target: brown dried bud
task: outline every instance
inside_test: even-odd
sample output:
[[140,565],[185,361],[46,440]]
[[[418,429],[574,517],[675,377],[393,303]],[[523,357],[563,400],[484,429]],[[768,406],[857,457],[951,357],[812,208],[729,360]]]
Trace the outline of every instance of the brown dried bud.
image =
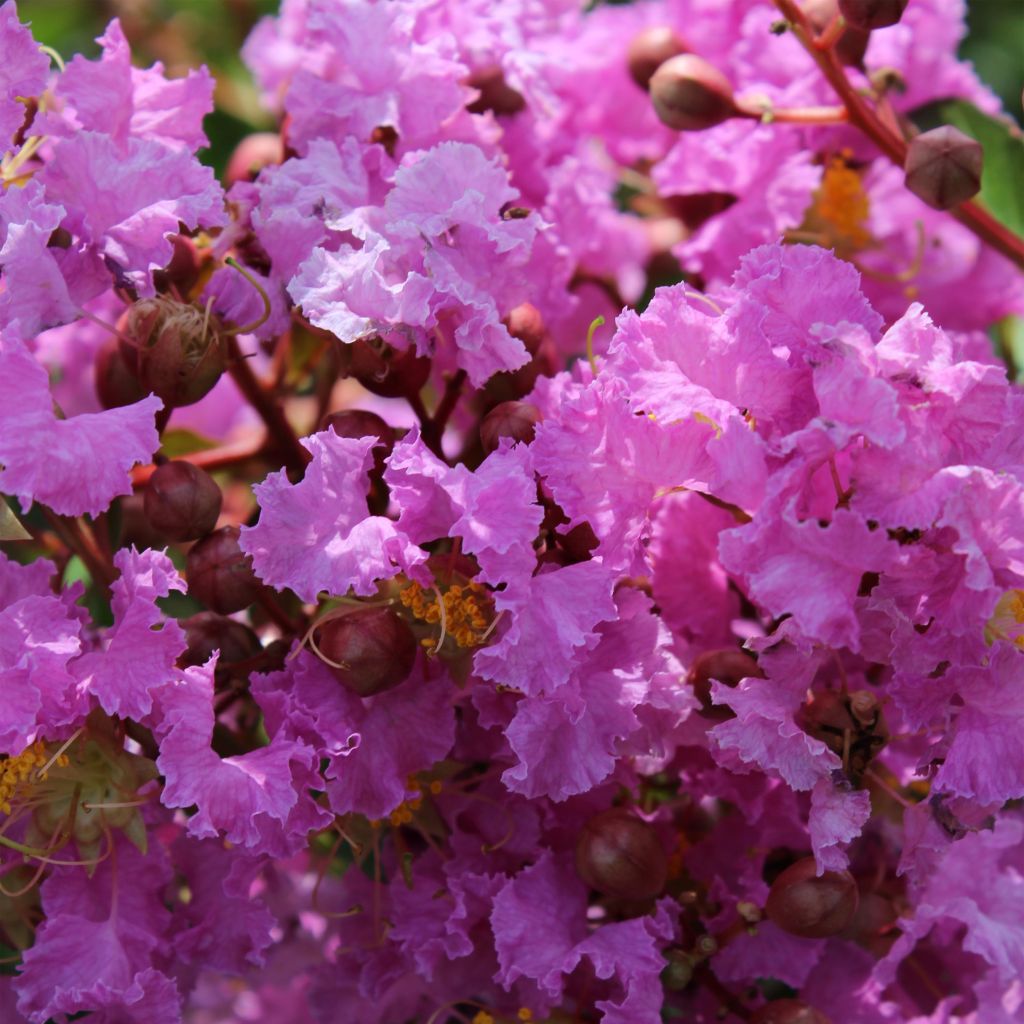
[[218,668],[255,657],[262,649],[259,638],[249,627],[232,619],[207,611],[192,616],[181,623],[185,631],[187,647],[178,660],[179,666],[183,667],[206,664],[214,651],[219,651]]
[[766,914],[777,926],[788,933],[807,938],[825,938],[842,932],[854,917],[858,904],[858,892],[855,880],[849,872],[826,872],[820,876],[816,876],[816,864],[813,856],[797,861],[778,876],[771,887],[766,905]]
[[204,536],[215,528],[222,507],[222,495],[219,487],[208,473],[188,462],[176,460],[162,464],[153,473],[144,492],[144,511],[152,526],[171,540],[178,541],[194,540]]
[[660,65],[674,56],[687,52],[687,48],[683,41],[671,27],[662,25],[648,28],[638,34],[631,42],[627,52],[628,69],[632,78],[642,89],[647,90],[652,77]]
[[910,0],[839,0],[838,5],[841,13],[848,24],[867,31],[888,27],[897,24],[900,20]]
[[414,347],[399,351],[376,336],[370,339],[362,339],[343,347],[343,365],[346,373],[354,377],[369,391],[380,396],[394,398],[415,395],[422,389],[430,374],[431,362],[429,358],[417,355]]
[[124,358],[118,338],[110,337],[97,352],[95,367],[95,389],[100,402],[104,408],[109,409],[132,404],[145,398],[148,392],[144,391],[129,361]]
[[536,425],[542,418],[539,409],[530,403],[519,401],[508,401],[495,406],[484,418],[480,427],[480,435],[485,452],[490,453],[498,448],[500,439],[505,437],[517,442],[529,444],[534,438]]
[[679,131],[705,130],[723,122],[737,114],[731,84],[719,70],[707,61],[693,54],[680,54],[661,64],[650,80],[650,92],[655,111],[660,119],[669,127]]
[[264,167],[280,164],[284,159],[284,145],[279,134],[270,132],[257,132],[249,135],[242,139],[235,148],[229,160],[225,173],[225,184],[230,186],[240,181],[253,181]]
[[417,649],[415,637],[406,623],[387,607],[368,607],[338,617],[327,619],[314,633],[316,648],[338,679],[346,688],[362,697],[369,697],[393,688],[408,679],[415,661]]
[[942,210],[950,209],[976,195],[980,191],[983,160],[983,148],[979,143],[954,127],[946,125],[921,134],[910,141],[905,162],[905,186],[931,207]]
[[186,575],[190,594],[221,615],[228,615],[246,608],[255,599],[260,585],[253,572],[250,558],[241,549],[238,543],[240,532],[236,526],[226,526],[204,537],[189,550],[186,560]]
[[145,392],[153,392],[169,406],[185,406],[197,402],[212,389],[225,369],[225,356],[219,335],[219,320],[196,307],[164,296],[136,301],[127,309],[118,322],[119,331],[126,340],[121,346],[122,355],[136,374]]
[[772,1001],[754,1011],[750,1019],[751,1024],[831,1024],[830,1020],[822,1013],[800,1000],[786,998]]
[[715,680],[729,687],[736,687],[743,678],[752,677],[764,678],[755,659],[750,655],[736,648],[725,648],[707,651],[698,656],[691,667],[687,679],[693,689],[695,695],[706,708],[712,707],[710,688],[711,681]]
[[480,96],[466,107],[471,113],[483,113],[490,110],[497,115],[511,115],[517,113],[525,108],[525,100],[521,93],[508,85],[500,66],[494,65],[473,72],[466,81],[467,85],[479,91]]
[[665,852],[654,828],[624,808],[614,808],[598,814],[588,821],[581,832],[576,848],[576,867],[579,877],[590,887],[608,896],[631,900],[645,900],[657,896],[663,889],[667,880],[668,868]]

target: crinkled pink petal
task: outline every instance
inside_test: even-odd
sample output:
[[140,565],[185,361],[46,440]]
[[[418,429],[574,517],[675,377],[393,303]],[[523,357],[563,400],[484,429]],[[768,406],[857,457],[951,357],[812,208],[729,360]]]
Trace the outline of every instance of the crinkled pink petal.
[[188,833],[197,838],[219,836],[246,848],[279,856],[304,844],[309,828],[324,824],[306,788],[313,779],[314,752],[305,744],[277,736],[269,745],[241,755],[222,758],[210,748],[214,724],[213,701],[214,658],[205,665],[190,668],[156,694],[157,712],[155,730],[161,744],[157,765],[166,780],[160,799],[166,807],[198,807],[197,812],[188,819]]
[[20,344],[0,340],[0,407],[5,411],[0,423],[0,491],[16,495],[26,509],[35,500],[64,515],[99,514],[118,496],[133,493],[129,469],[138,462],[148,461],[160,444],[153,419],[163,403],[154,396],[122,408],[60,420],[54,415],[46,372]]
[[301,442],[313,457],[301,482],[292,485],[283,469],[253,488],[261,508],[260,520],[254,527],[243,527],[240,540],[242,549],[252,556],[254,571],[263,581],[280,589],[288,586],[305,601],[315,602],[320,591],[342,596],[351,588],[358,595],[374,594],[377,580],[389,579],[427,557],[387,518],[369,515],[366,504],[375,437],[343,438],[330,429],[304,438]]
[[840,767],[840,759],[821,741],[812,737],[796,725],[793,715],[801,701],[800,692],[792,689],[784,690],[774,681],[748,678],[732,689],[714,681],[711,686],[714,703],[729,706],[737,717],[714,727],[708,736],[724,751],[734,751],[740,762],[780,776],[795,790],[811,790],[820,779],[829,777],[831,771]]
[[132,67],[130,48],[119,21],[115,17],[97,40],[103,51],[99,61],[90,61],[78,54],[68,63],[57,83],[58,113],[44,115],[42,128],[49,135],[67,136],[82,130],[104,133],[123,146],[130,137],[152,140],[169,148],[193,151],[209,144],[202,128],[203,117],[213,110],[213,79],[206,67],[191,70],[182,78],[166,79],[160,62],[145,70]]
[[26,120],[27,108],[18,98],[38,97],[46,88],[50,61],[33,38],[29,27],[19,22],[15,2],[8,2],[0,6],[0,49],[4,56],[0,77],[0,149],[7,150],[14,135]]
[[773,978],[797,989],[801,987],[815,966],[822,953],[822,943],[818,940],[800,938],[783,931],[766,919],[749,932],[741,932],[712,958],[714,974],[722,981],[728,983],[749,983],[761,978]]
[[189,152],[168,149],[156,141],[129,137],[120,148],[110,137],[96,132],[82,131],[58,144],[53,158],[38,175],[50,199],[63,205],[67,212],[65,226],[93,246],[135,285],[144,290],[150,288],[150,270],[167,266],[174,252],[169,237],[178,233],[180,222],[190,229],[225,225],[224,195],[210,168],[201,165]]
[[56,565],[48,559],[38,558],[28,564],[22,564],[11,559],[0,550],[0,612],[25,597],[34,596],[46,597],[52,594],[50,582],[57,570]]
[[809,826],[812,849],[815,856],[819,875],[827,871],[841,871],[847,868],[849,861],[845,847],[859,836],[871,813],[870,795],[867,790],[851,791],[823,776],[814,786],[811,795]]
[[168,596],[172,590],[184,593],[187,588],[166,553],[150,549],[139,552],[134,547],[118,551],[113,562],[122,575],[112,584],[114,624],[106,633],[106,645],[99,650],[85,654],[73,665],[80,691],[94,696],[108,714],[140,720],[151,712],[155,690],[172,680],[176,673],[175,661],[186,648],[184,632],[175,620],[166,618],[154,602]]
[[572,565],[513,583],[507,590],[495,593],[495,604],[508,624],[497,641],[477,651],[474,657],[474,671],[481,676],[531,695],[552,695],[567,682],[582,651],[593,647],[598,641],[597,625],[615,616],[616,610],[612,595],[615,575],[598,562],[590,561]]

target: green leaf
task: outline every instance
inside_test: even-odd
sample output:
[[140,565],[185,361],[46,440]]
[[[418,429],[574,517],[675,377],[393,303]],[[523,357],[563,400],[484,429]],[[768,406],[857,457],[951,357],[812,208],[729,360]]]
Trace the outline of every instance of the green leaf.
[[31,535],[22,525],[4,498],[0,495],[0,541],[31,540]]
[[186,455],[216,447],[216,443],[191,430],[183,428],[178,428],[164,432],[162,438],[161,454],[170,459],[174,459]]
[[937,111],[940,122],[952,125],[982,144],[984,155],[982,185],[979,200],[1000,222],[1019,235],[1024,235],[1024,141],[1019,129],[1010,122],[991,117],[970,104],[962,101],[950,101],[940,104]]

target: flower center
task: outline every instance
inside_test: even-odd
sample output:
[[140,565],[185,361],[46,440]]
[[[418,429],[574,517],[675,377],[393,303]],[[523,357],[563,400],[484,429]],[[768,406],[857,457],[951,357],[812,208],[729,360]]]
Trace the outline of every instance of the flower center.
[[[26,785],[36,781],[46,781],[51,756],[44,740],[37,740],[18,755],[0,760],[0,811],[7,816],[12,812],[12,800],[16,800],[19,790],[23,790]],[[70,762],[66,754],[60,753],[53,764],[59,767],[66,767]]]
[[985,626],[985,640],[990,645],[999,640],[1011,642],[1019,648],[1024,649],[1024,590],[1014,589],[1006,592],[999,600],[993,613]]
[[411,581],[399,593],[399,601],[418,620],[441,627],[441,636],[436,643],[429,638],[420,642],[437,651],[450,636],[459,648],[466,649],[481,646],[485,643],[494,620],[494,604],[489,591],[479,584],[470,581],[464,584],[454,583],[445,588],[424,589],[419,583]]
[[837,155],[830,158],[825,168],[821,183],[815,194],[806,219],[808,229],[823,232],[839,251],[859,250],[867,246],[872,237],[865,226],[870,210],[868,197],[864,190],[861,175],[848,164],[843,155]]

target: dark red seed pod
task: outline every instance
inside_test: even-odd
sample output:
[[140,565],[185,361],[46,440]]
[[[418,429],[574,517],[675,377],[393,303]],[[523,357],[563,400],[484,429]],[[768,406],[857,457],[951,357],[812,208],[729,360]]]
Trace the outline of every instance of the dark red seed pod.
[[910,142],[905,162],[905,186],[931,207],[942,210],[950,209],[971,198],[980,191],[983,162],[983,148],[979,143],[954,127],[946,125],[918,135]]
[[536,406],[522,401],[507,401],[496,406],[484,417],[480,427],[480,435],[485,452],[489,453],[497,449],[501,438],[508,438],[517,443],[530,443],[535,435],[535,427],[542,417]]
[[118,338],[110,337],[102,346],[97,353],[95,365],[95,389],[101,404],[106,410],[135,403],[146,397],[148,392],[144,390],[129,361],[124,358]]
[[656,114],[668,127],[681,131],[703,130],[724,122],[738,113],[730,82],[718,69],[704,59],[692,54],[680,54],[661,64],[650,80],[650,93]]
[[479,91],[480,96],[466,107],[471,113],[482,113],[490,111],[497,115],[513,115],[524,109],[526,104],[523,95],[508,84],[500,66],[494,65],[473,72],[466,81],[467,85]]
[[658,67],[671,58],[688,51],[685,43],[671,27],[663,25],[648,28],[638,34],[631,42],[627,52],[628,69],[631,76],[640,88],[647,90],[651,79]]
[[242,139],[235,148],[229,160],[225,173],[225,184],[230,186],[240,181],[253,181],[263,168],[282,163],[285,155],[283,141],[278,133],[266,132],[257,132],[249,135]]
[[743,678],[752,677],[763,677],[754,657],[736,648],[725,648],[707,651],[698,656],[691,667],[688,676],[688,681],[692,687],[695,695],[705,707],[712,707],[710,688],[712,679],[727,686],[736,687]]
[[316,648],[334,674],[346,688],[362,697],[370,697],[398,686],[408,678],[415,662],[417,645],[414,635],[406,623],[387,607],[366,607],[323,622],[314,633]]
[[858,892],[855,880],[849,872],[826,872],[820,876],[816,876],[816,865],[813,856],[797,861],[778,876],[771,887],[765,909],[767,915],[778,927],[791,934],[807,938],[824,938],[837,934],[845,929],[853,918],[858,906]]
[[253,572],[250,558],[239,547],[240,530],[234,526],[225,526],[201,539],[189,550],[186,560],[186,574],[190,594],[218,613],[228,615],[246,608],[255,600],[260,585]]
[[222,507],[222,491],[208,473],[186,461],[176,460],[161,464],[151,476],[144,493],[144,511],[152,526],[171,540],[179,541],[195,540],[206,535],[214,529]]
[[186,406],[197,402],[213,388],[226,368],[225,352],[220,338],[217,318],[196,307],[165,296],[158,296],[134,302],[118,321],[118,329],[126,340],[121,346],[122,355],[135,372],[145,392],[153,392],[169,406]]
[[425,384],[430,374],[431,362],[429,358],[417,355],[414,348],[398,351],[378,338],[360,340],[346,346],[343,351],[345,372],[354,377],[369,391],[383,397],[406,397],[417,394]]
[[219,651],[218,668],[247,660],[261,653],[262,647],[255,632],[243,624],[229,618],[207,611],[192,616],[181,623],[185,631],[187,646],[177,663],[182,667],[206,664],[214,651]]
[[772,1001],[754,1011],[750,1019],[751,1024],[831,1024],[831,1020],[819,1011],[800,1000],[787,998]]
[[585,824],[576,845],[576,867],[579,877],[591,888],[611,897],[632,900],[645,900],[658,896],[667,882],[668,866],[664,849],[654,828],[624,808],[614,808],[595,815]]
[[889,27],[899,22],[910,0],[838,0],[839,10],[848,24],[867,31]]

